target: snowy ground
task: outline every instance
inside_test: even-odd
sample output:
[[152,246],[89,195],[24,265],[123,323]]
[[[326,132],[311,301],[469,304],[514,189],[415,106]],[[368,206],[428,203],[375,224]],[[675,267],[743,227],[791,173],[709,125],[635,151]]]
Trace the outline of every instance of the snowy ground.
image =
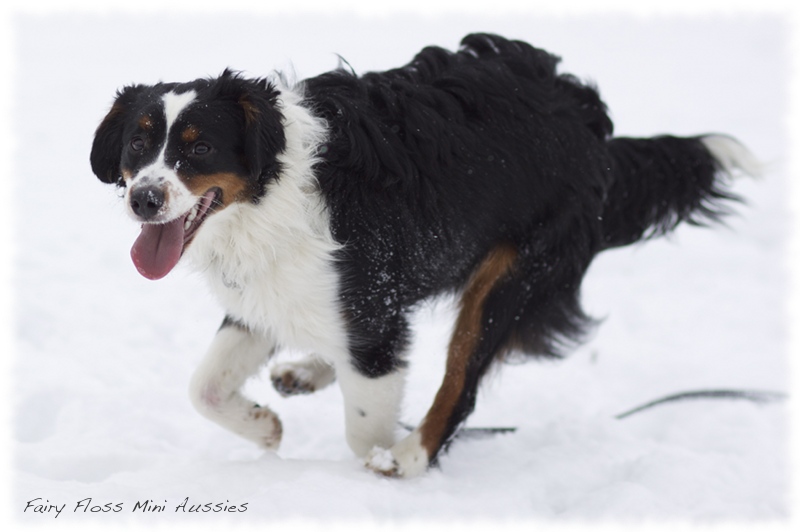
[[[784,262],[787,233],[787,138],[783,121],[788,105],[788,28],[779,17],[639,18],[616,16],[561,18],[528,16],[439,19],[396,16],[368,21],[344,16],[118,16],[108,15],[25,16],[16,19],[14,196],[16,200],[13,315],[14,319],[12,519],[23,524],[273,524],[298,517],[317,523],[475,522],[602,523],[773,523],[787,519],[789,486],[786,406],[759,406],[741,401],[700,401],[666,405],[621,421],[613,415],[666,394],[719,387],[789,391],[784,305],[788,279]],[[478,29],[520,38],[564,56],[563,69],[597,81],[621,135],[723,131],[737,136],[770,165],[765,179],[737,181],[734,190],[749,200],[727,226],[710,230],[683,227],[670,238],[605,254],[594,263],[583,286],[586,310],[605,320],[592,339],[563,362],[506,367],[484,385],[471,426],[518,426],[516,434],[456,442],[437,470],[412,481],[391,481],[366,472],[345,445],[340,393],[333,387],[310,397],[280,399],[264,377],[247,384],[252,397],[275,408],[284,422],[285,437],[278,455],[263,453],[194,414],[187,397],[188,380],[223,316],[198,277],[180,268],[158,283],[139,277],[127,254],[137,232],[114,192],[93,177],[87,161],[94,128],[107,110],[116,89],[125,83],[181,80],[216,74],[228,65],[259,76],[292,63],[300,78],[335,67],[338,52],[359,72],[402,65],[424,44],[456,47],[461,35]],[[421,309],[403,418],[415,423],[424,413],[440,379],[451,313],[447,301]],[[188,504],[247,505],[244,514],[187,514],[174,510],[188,498]],[[25,512],[27,502],[65,505],[60,515]],[[143,515],[131,510],[145,499],[167,510]],[[74,511],[79,500],[121,512]]]

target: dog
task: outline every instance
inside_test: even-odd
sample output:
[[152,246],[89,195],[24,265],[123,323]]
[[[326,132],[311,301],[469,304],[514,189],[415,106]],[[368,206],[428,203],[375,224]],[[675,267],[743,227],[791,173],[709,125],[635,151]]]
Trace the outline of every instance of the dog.
[[[270,377],[282,396],[314,392],[338,380],[344,400],[347,443],[368,468],[387,476],[414,477],[435,464],[475,406],[477,387],[489,368],[512,354],[557,358],[582,337],[592,323],[578,302],[581,280],[597,253],[667,233],[680,223],[704,225],[719,219],[737,198],[728,188],[730,175],[758,172],[752,155],[735,139],[718,133],[691,137],[617,138],[598,89],[556,69],[560,58],[523,42],[488,34],[466,35],[457,52],[427,46],[405,67],[359,76],[344,67],[292,84],[280,74],[255,79],[227,69],[220,76],[181,83],[124,86],[96,131],[90,158],[93,173],[103,182],[122,187],[128,214],[143,225],[130,253],[137,270],[148,279],[161,279],[182,260],[201,270],[227,313],[190,385],[191,401],[200,413],[233,432],[271,450],[279,445],[283,428],[274,411],[245,397],[240,390],[247,378],[257,373],[280,345],[310,353],[305,360],[274,365]],[[403,438],[396,435],[410,339],[409,315],[420,302],[446,293],[457,296],[459,308],[447,354],[445,377],[424,420]]]

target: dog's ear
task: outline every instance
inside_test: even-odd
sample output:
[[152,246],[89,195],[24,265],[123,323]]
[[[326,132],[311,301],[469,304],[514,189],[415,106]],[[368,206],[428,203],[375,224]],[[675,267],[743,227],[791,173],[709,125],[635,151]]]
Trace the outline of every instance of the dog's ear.
[[90,157],[92,172],[104,183],[122,185],[120,170],[120,165],[122,149],[122,138],[124,127],[133,109],[133,105],[137,97],[143,90],[145,86],[137,85],[126,87],[118,92],[115,101],[110,110],[96,130]]
[[272,83],[264,79],[249,80],[238,77],[226,70],[225,75],[233,76],[238,85],[238,91],[237,102],[244,112],[244,151],[247,164],[252,176],[262,183],[278,172],[276,156],[285,149],[285,137],[283,121],[283,115],[279,108],[279,100],[280,92]]

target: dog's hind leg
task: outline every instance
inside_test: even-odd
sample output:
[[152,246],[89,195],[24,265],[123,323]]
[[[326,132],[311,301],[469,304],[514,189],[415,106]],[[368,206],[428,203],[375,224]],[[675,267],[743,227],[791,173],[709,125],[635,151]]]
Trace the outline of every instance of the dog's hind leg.
[[367,466],[376,471],[391,476],[412,476],[422,473],[448,444],[474,407],[480,380],[494,361],[514,349],[532,355],[556,357],[564,343],[578,341],[591,321],[581,310],[578,298],[580,283],[594,253],[592,231],[581,231],[580,218],[560,225],[561,232],[550,232],[551,239],[544,239],[542,234],[538,240],[518,248],[509,244],[499,246],[486,255],[467,283],[460,302],[461,306],[449,347],[444,380],[424,420],[412,433],[389,449],[376,449],[367,458]]
[[517,286],[507,286],[507,281],[515,267],[517,252],[511,245],[497,247],[488,254],[469,281],[461,299],[461,306],[449,348],[444,380],[423,422],[408,436],[389,449],[374,448],[367,457],[366,466],[385,475],[409,477],[421,474],[436,458],[439,452],[447,443],[474,407],[478,383],[496,355],[505,348],[513,325],[513,309],[505,309],[488,301],[490,297],[503,290],[516,290]]
[[284,397],[296,395],[313,393],[331,384],[335,379],[335,372],[333,366],[316,354],[312,354],[301,360],[278,363],[271,368],[271,378],[274,388]]
[[227,317],[215,337],[203,361],[193,375],[190,386],[190,394],[193,405],[201,414],[231,431],[268,449],[276,449],[281,441],[282,427],[279,418],[268,408],[257,404],[242,395],[240,390],[247,379],[258,371],[275,350],[275,342],[270,338],[250,331],[245,325]]

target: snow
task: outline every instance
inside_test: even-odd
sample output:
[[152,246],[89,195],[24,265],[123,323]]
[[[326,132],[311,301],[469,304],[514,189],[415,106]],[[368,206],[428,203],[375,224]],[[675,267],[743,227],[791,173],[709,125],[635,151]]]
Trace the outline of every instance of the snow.
[[[621,14],[561,17],[535,15],[430,17],[406,15],[368,19],[340,14],[288,14],[142,15],[111,13],[26,15],[15,19],[13,196],[17,203],[12,231],[16,249],[11,265],[14,356],[11,378],[13,404],[10,520],[15,525],[240,525],[376,523],[386,526],[419,522],[456,524],[533,522],[542,525],[632,523],[775,524],[790,518],[787,406],[718,400],[671,403],[616,421],[615,415],[667,394],[700,389],[732,388],[790,391],[787,341],[788,136],[784,121],[789,105],[789,25],[777,15],[636,18]],[[289,65],[303,78],[337,66],[336,52],[359,72],[402,65],[425,44],[455,48],[462,34],[478,30],[520,38],[563,56],[562,69],[597,82],[621,135],[728,133],[738,137],[768,164],[762,180],[737,180],[734,190],[748,200],[724,226],[707,229],[683,227],[670,237],[602,255],[594,262],[583,286],[585,309],[602,320],[593,337],[564,361],[505,366],[484,383],[470,427],[518,427],[514,433],[456,441],[437,469],[408,482],[384,478],[366,470],[345,444],[341,396],[335,386],[305,397],[282,398],[271,387],[268,370],[247,385],[248,394],[279,413],[285,436],[277,454],[264,452],[201,418],[188,403],[188,381],[224,315],[198,277],[180,266],[162,281],[151,282],[138,275],[128,254],[139,228],[127,218],[118,195],[91,175],[88,158],[93,132],[122,84],[176,81],[220,73],[227,65],[258,76]],[[412,424],[424,415],[443,373],[444,352],[452,319],[452,301],[427,304],[418,314],[403,420]],[[193,504],[212,509],[236,506],[237,512],[185,513]],[[63,507],[61,514],[35,512],[28,502]],[[132,511],[143,501],[166,508],[161,512]]]

